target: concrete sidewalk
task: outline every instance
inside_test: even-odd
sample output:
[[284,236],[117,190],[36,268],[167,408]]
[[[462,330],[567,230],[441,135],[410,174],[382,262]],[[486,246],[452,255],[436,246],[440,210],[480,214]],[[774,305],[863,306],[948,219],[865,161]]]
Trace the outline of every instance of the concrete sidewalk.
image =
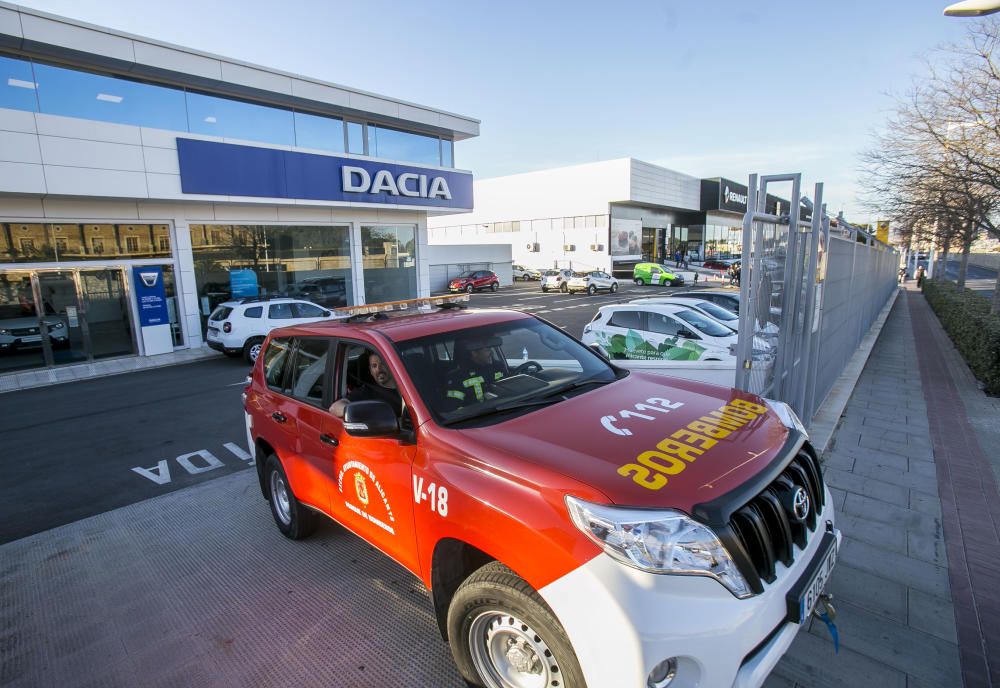
[[[327,524],[311,539],[294,544],[277,533],[252,471],[244,471],[0,546],[0,686],[424,686],[462,686],[445,643],[437,633],[427,592],[403,569],[343,529]],[[916,688],[1000,685],[976,670],[976,642],[966,643],[968,614],[990,611],[981,576],[990,572],[977,557],[991,555],[962,540],[970,525],[962,520],[957,540],[948,525],[966,497],[963,480],[973,468],[985,487],[980,464],[967,469],[941,439],[941,420],[966,420],[974,403],[978,415],[962,441],[974,440],[989,424],[992,406],[968,376],[942,381],[938,370],[924,373],[927,350],[918,355],[911,305],[921,295],[904,291],[891,311],[824,460],[844,535],[840,562],[828,589],[836,595],[842,649],[836,656],[825,625],[814,622],[801,633],[766,685],[773,688],[828,686]],[[919,342],[949,367],[963,365],[946,340],[934,336]],[[978,620],[979,660],[990,659],[990,619]],[[925,383],[956,386],[959,394],[925,401]],[[959,574],[948,567],[963,559],[970,578],[969,592],[955,588]],[[952,488],[941,487],[940,468],[955,462]],[[962,515],[989,518],[989,511]],[[949,403],[952,416],[937,407]]]
[[[990,617],[982,612],[970,623],[970,599],[978,598],[985,613],[998,588],[969,581],[969,567],[992,555],[995,567],[999,550],[986,555],[965,541],[971,535],[989,543],[990,509],[978,504],[966,516],[981,521],[984,534],[947,526],[956,516],[956,494],[947,473],[966,461],[979,434],[966,427],[971,416],[979,420],[986,442],[1000,425],[1000,410],[979,390],[965,365],[916,289],[902,291],[876,344],[824,458],[825,475],[833,493],[844,538],[840,561],[828,589],[835,597],[841,641],[840,655],[835,656],[827,627],[814,620],[808,632],[800,635],[767,683],[770,688],[795,686],[974,687],[1000,685],[983,670],[989,657]],[[983,463],[982,493],[988,492],[993,475],[987,462]],[[945,379],[932,366],[937,360],[953,371]],[[942,406],[945,390],[951,384],[959,391]],[[956,448],[952,444],[959,434],[967,446]]]

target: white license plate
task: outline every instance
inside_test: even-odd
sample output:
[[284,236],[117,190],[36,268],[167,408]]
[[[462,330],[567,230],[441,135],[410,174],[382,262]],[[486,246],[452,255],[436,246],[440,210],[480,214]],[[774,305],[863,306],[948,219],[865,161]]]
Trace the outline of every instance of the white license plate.
[[18,338],[21,343],[36,343],[41,341],[41,335],[32,335],[30,336],[24,336]]
[[836,537],[834,535],[827,546],[827,550],[819,564],[813,572],[811,579],[799,596],[799,617],[798,621],[801,625],[811,616],[822,593],[831,575],[837,559],[838,550]]

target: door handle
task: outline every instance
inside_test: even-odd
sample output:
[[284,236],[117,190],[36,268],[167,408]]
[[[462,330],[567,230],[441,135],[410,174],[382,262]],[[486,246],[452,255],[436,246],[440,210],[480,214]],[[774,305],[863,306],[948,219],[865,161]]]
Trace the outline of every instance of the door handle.
[[339,441],[335,438],[326,434],[321,434],[319,439],[323,442],[327,444],[335,447],[339,445]]
[[275,421],[279,423],[284,423],[288,419],[284,415],[279,412],[273,412],[270,417]]

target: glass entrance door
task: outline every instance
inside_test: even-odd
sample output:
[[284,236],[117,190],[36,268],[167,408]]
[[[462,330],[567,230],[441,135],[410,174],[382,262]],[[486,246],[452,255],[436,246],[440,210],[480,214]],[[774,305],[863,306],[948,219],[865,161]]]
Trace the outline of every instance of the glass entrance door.
[[53,365],[83,362],[89,359],[86,342],[86,319],[81,307],[73,271],[37,272],[37,285],[43,312],[43,318],[46,322]]
[[129,303],[121,269],[109,269],[105,270],[81,270],[78,275],[84,306],[84,313],[90,341],[90,348],[93,358],[97,359],[105,357],[127,355],[135,353],[129,309]]
[[[43,367],[46,363],[42,341],[40,321],[32,284],[32,273],[28,271],[0,271],[0,374],[31,368]],[[50,323],[55,326],[56,318]],[[46,318],[48,326],[50,318]]]
[[121,268],[50,271],[17,270],[0,272],[0,374],[19,370],[83,362],[108,357],[135,354],[136,348],[125,276]]

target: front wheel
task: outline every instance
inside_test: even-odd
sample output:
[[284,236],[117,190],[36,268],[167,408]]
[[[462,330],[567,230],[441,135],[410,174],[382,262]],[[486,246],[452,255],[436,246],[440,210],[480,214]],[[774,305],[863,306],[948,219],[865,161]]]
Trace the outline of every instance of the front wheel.
[[614,294],[615,293],[616,293],[618,289],[618,285],[617,283],[613,283],[610,288],[610,293]]
[[541,287],[541,291],[544,293],[547,293],[548,291],[549,290],[545,287]]
[[568,293],[568,286],[565,282],[561,285],[561,289],[560,287],[562,293]]
[[497,282],[493,282],[490,287],[492,292],[496,292],[499,288],[499,284]]
[[449,641],[456,664],[466,680],[475,686],[486,688],[521,688],[527,686],[573,688],[584,688],[585,682],[577,658],[567,635],[553,613],[534,589],[507,567],[497,562],[492,562],[473,573],[458,589],[448,610],[448,627]]
[[645,282],[643,278],[637,278],[633,281],[639,286],[644,286]]
[[597,287],[594,285],[590,285],[587,290],[588,295],[593,296],[597,291]]
[[301,504],[293,494],[285,472],[278,458],[274,453],[267,457],[265,465],[265,483],[273,518],[280,532],[288,538],[294,540],[305,538],[315,530],[316,524],[316,515]]
[[465,292],[469,294],[473,294],[474,289],[473,285],[470,284],[465,287]]

